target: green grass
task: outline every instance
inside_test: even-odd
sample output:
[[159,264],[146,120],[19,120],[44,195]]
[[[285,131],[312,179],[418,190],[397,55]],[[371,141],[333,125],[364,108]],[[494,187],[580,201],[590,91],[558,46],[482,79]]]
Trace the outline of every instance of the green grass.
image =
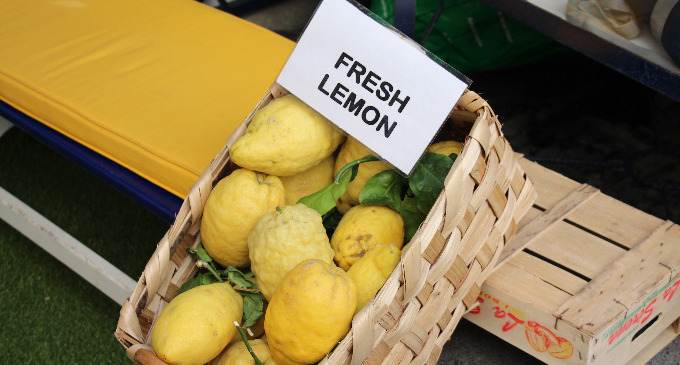
[[[4,364],[129,364],[123,346],[118,343],[114,336],[120,309],[118,305],[64,265],[4,222],[0,221],[0,314],[2,318],[0,329],[0,351]],[[16,128],[12,128],[0,140],[0,186],[29,205],[124,272],[135,280],[140,276],[157,243],[170,225],[72,162]]]

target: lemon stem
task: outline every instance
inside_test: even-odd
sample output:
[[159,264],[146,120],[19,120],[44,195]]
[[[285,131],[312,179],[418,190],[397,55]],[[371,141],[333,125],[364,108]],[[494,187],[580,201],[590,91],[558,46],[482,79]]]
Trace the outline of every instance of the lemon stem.
[[246,347],[254,360],[256,365],[264,365],[257,357],[253,350],[252,349],[247,339],[246,335],[244,331],[236,321],[234,321],[234,325],[235,325],[243,340]]
[[196,265],[200,268],[206,268],[219,282],[223,283],[224,281],[220,276],[214,269],[212,266],[202,260],[197,260]]
[[375,161],[379,161],[380,160],[376,157],[371,155],[369,155],[359,159],[351,162],[341,168],[335,178],[334,182],[337,184],[344,173],[346,171],[362,163],[367,162]]

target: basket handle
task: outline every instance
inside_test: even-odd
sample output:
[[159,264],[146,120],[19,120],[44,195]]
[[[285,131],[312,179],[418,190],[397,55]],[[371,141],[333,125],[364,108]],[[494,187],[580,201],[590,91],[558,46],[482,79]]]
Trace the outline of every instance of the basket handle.
[[136,344],[132,346],[127,350],[127,354],[130,359],[134,362],[141,365],[166,365],[168,364],[157,357],[151,348],[147,345]]

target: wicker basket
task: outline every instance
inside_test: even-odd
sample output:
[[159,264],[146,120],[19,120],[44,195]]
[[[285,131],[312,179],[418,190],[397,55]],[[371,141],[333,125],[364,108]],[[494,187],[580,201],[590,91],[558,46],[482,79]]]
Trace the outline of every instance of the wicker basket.
[[[403,250],[400,262],[376,297],[355,316],[350,332],[322,362],[330,364],[391,363],[435,363],[462,316],[475,305],[482,283],[491,272],[505,244],[515,233],[518,221],[532,205],[537,193],[518,162],[518,158],[502,134],[500,124],[486,101],[473,92],[467,91],[458,102],[443,131],[465,136],[465,146],[446,178],[445,188],[410,243]],[[130,298],[123,305],[115,335],[127,350],[129,358],[141,364],[162,364],[150,347],[150,332],[156,317],[170,300],[176,296],[181,285],[196,274],[197,268],[185,249],[196,245],[200,242],[199,228],[203,208],[214,184],[231,171],[228,150],[232,143],[244,133],[254,111],[228,139],[226,145],[194,185],[181,208],[175,222],[159,243]],[[255,111],[286,92],[275,85],[260,102]]]

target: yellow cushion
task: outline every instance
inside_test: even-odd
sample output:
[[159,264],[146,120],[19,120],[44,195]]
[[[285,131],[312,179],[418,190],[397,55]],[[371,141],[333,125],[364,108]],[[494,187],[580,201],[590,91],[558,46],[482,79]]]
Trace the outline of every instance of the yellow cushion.
[[0,98],[21,111],[126,167],[180,197],[185,197],[194,182],[224,145],[227,138],[249,113],[274,81],[294,47],[293,42],[265,29],[192,0],[0,0]]

